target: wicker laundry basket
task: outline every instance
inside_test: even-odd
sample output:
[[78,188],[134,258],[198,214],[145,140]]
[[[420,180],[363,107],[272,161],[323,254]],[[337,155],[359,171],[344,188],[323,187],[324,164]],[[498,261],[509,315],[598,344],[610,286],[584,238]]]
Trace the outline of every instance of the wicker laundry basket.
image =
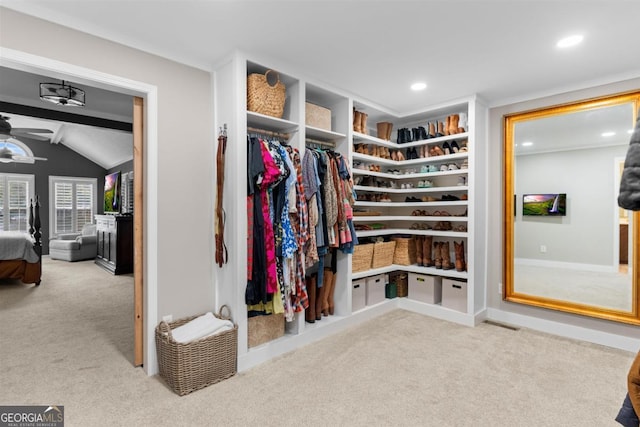
[[[200,316],[193,316],[167,323],[163,321],[156,327],[155,341],[160,373],[161,376],[174,391],[181,396],[221,381],[234,375],[237,371],[237,325],[232,329],[224,332],[187,343],[180,343],[174,340],[170,331]],[[227,306],[223,305],[215,316],[220,319],[231,320],[229,316],[222,316],[223,309],[230,310]]]
[[365,271],[371,269],[373,253],[374,251],[374,244],[359,244],[355,246],[352,258],[352,272],[356,272]]
[[417,263],[417,256],[416,251],[415,240],[413,237],[409,238],[401,237],[393,237],[393,239],[396,243],[394,256],[393,259],[393,263],[399,265],[411,265]]
[[373,255],[371,268],[376,268],[380,268],[392,265],[393,262],[396,243],[395,241],[391,241],[387,242],[378,242],[374,243]]

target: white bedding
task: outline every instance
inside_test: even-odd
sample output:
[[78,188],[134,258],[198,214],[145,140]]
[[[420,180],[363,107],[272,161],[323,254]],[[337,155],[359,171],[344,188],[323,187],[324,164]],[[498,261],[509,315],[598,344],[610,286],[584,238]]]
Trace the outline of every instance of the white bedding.
[[15,231],[2,231],[0,234],[0,260],[12,260],[23,259],[30,263],[35,263],[39,261],[39,258],[33,247],[33,241],[31,237],[28,233]]

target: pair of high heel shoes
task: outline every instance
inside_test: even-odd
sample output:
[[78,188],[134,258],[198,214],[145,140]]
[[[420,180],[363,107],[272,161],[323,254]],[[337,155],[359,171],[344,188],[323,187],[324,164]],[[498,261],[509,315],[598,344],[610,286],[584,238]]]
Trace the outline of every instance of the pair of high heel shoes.
[[444,142],[442,148],[443,151],[445,155],[454,154],[460,152],[460,148],[457,143],[456,141],[452,141],[450,145],[448,142]]

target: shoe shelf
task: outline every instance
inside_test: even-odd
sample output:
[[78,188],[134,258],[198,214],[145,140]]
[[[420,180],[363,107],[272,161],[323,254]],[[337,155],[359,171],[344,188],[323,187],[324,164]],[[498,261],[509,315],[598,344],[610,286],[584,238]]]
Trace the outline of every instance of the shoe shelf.
[[444,237],[463,238],[468,237],[468,234],[465,230],[464,232],[449,230],[445,231],[430,229],[424,230],[420,229],[400,228],[391,228],[387,229],[365,230],[356,231],[357,238],[374,237],[386,235],[394,235],[398,234],[407,235],[418,235]]
[[358,191],[362,191],[382,193],[409,194],[421,193],[440,192],[468,191],[468,186],[459,186],[439,187],[435,186],[429,187],[416,187],[401,189],[403,188],[377,187],[354,185],[354,190]]
[[353,175],[367,175],[390,179],[399,180],[432,178],[432,177],[456,175],[468,175],[468,169],[462,169],[442,171],[418,173],[407,173],[397,174],[389,172],[382,172],[370,171],[366,169],[353,168],[351,171]]
[[247,111],[247,126],[270,131],[287,133],[296,132],[299,127],[298,123],[287,120],[269,116],[258,113]]
[[418,222],[439,221],[465,222],[469,221],[467,217],[451,215],[447,216],[413,216],[377,215],[357,216],[352,217],[354,222],[371,222],[394,221],[405,221]]
[[[466,200],[462,200],[460,201],[451,201],[411,202],[382,202],[360,201],[355,201],[355,206],[360,207],[364,206],[373,207],[427,207],[450,206],[466,206],[469,202]],[[445,217],[439,217],[442,218],[447,218]]]
[[434,145],[443,143],[448,141],[468,139],[468,132],[425,139],[399,144],[397,142],[381,139],[371,135],[364,134],[354,131],[353,134],[353,140],[357,143],[366,143],[373,144],[393,149],[399,149],[425,145]]
[[368,270],[352,273],[351,278],[354,280],[386,273],[396,271],[403,271],[429,275],[463,279],[467,279],[467,271],[459,272],[454,269],[450,270],[438,269],[434,267],[425,267],[417,265],[402,265],[392,264],[392,265],[380,268]]
[[310,126],[305,126],[305,131],[306,137],[323,141],[331,141],[333,142],[341,139],[346,137],[346,135],[341,133],[326,130]]
[[398,161],[390,159],[386,159],[366,154],[353,152],[351,157],[355,160],[359,160],[370,163],[382,165],[387,165],[395,167],[411,166],[439,162],[451,162],[457,160],[465,160],[468,156],[468,152],[437,156],[424,157],[415,159]]

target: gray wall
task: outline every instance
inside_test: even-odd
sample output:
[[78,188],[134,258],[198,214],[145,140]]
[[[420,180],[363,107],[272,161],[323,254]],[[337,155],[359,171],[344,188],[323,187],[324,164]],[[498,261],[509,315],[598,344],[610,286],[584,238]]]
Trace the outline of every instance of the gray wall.
[[[607,266],[613,266],[614,235],[612,228],[618,213],[616,202],[617,194],[612,191],[614,187],[614,158],[625,156],[627,145],[603,148],[563,151],[533,155],[516,156],[516,178],[517,212],[514,231],[516,237],[514,249],[516,258]],[[567,193],[567,215],[560,217],[550,217],[522,216],[522,194]],[[540,245],[546,246],[548,252],[540,253]]]
[[158,170],[157,183],[159,194],[156,206],[145,206],[145,210],[157,212],[158,245],[157,250],[157,283],[151,284],[157,287],[157,312],[160,317],[170,313],[179,318],[216,308],[214,299],[212,238],[213,174],[214,142],[211,76],[209,72],[193,68],[106,40],[4,8],[0,8],[0,45],[4,47],[144,83],[157,87],[158,109],[157,133],[158,137]]
[[[488,188],[487,193],[490,206],[501,207],[487,217],[488,233],[488,253],[493,254],[489,259],[487,275],[487,297],[488,307],[511,313],[588,328],[593,330],[617,334],[629,337],[637,338],[638,327],[624,324],[535,307],[503,301],[499,292],[499,287],[502,282],[503,222],[502,208],[503,204],[503,168],[504,164],[503,149],[503,118],[505,114],[524,111],[586,99],[640,89],[640,78],[621,82],[598,86],[592,88],[570,92],[556,91],[557,95],[542,97],[502,106],[490,108],[488,136],[489,152]],[[613,192],[613,187],[608,191]]]
[[47,158],[47,161],[37,161],[33,164],[9,163],[0,163],[0,172],[9,173],[31,174],[35,175],[35,194],[39,197],[41,208],[43,254],[49,254],[48,246],[50,233],[49,214],[49,176],[62,176],[96,178],[98,185],[98,213],[103,203],[103,194],[101,189],[104,184],[105,169],[61,144],[52,144],[45,142],[37,142],[23,141],[33,152],[34,156]]

